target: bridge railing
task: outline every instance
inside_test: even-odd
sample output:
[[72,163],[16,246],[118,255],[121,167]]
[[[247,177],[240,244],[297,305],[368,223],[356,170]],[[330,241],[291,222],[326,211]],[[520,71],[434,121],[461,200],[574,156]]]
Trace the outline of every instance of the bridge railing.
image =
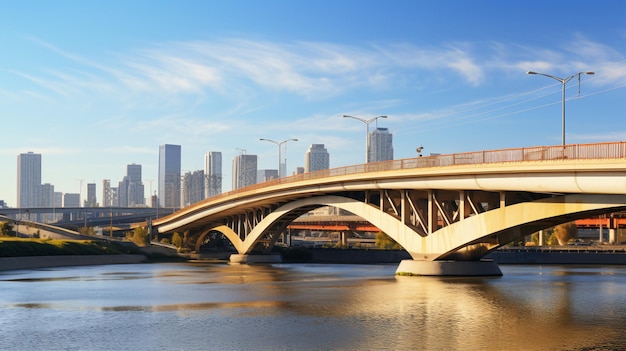
[[218,195],[206,200],[210,201],[235,194],[268,187],[273,185],[286,184],[306,180],[311,180],[339,176],[351,175],[382,171],[449,166],[532,161],[600,159],[615,159],[626,158],[626,142],[609,142],[605,143],[560,145],[556,146],[543,146],[494,150],[427,156],[354,165],[300,174],[276,179],[234,190]]

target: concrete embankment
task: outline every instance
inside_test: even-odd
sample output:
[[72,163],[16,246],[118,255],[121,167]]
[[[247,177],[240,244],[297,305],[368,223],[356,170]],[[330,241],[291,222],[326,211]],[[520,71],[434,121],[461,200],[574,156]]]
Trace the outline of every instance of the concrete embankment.
[[411,258],[407,251],[401,250],[376,250],[354,249],[309,249],[307,250],[311,255],[311,261],[318,263],[398,263],[403,260]]
[[146,260],[146,256],[142,255],[122,254],[118,255],[77,255],[55,256],[36,256],[14,257],[4,257],[0,258],[0,271],[8,270],[27,269],[33,269],[50,267],[71,266],[99,265],[112,264],[122,264],[139,263]]
[[604,265],[626,265],[626,253],[623,248],[586,248],[564,249],[543,249],[522,248],[516,249],[500,250],[493,252],[486,256],[500,264],[561,264]]

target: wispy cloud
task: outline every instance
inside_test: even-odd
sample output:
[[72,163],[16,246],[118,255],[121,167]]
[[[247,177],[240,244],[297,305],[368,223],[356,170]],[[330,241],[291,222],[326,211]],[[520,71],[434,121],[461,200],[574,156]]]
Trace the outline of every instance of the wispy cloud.
[[494,72],[511,74],[528,70],[548,71],[577,70],[601,64],[608,74],[597,78],[597,84],[626,79],[626,70],[616,51],[607,45],[596,43],[582,37],[575,37],[577,51],[547,49],[500,43],[448,43],[438,46],[426,47],[405,43],[361,45],[346,45],[318,42],[282,42],[256,41],[236,38],[208,41],[168,42],[128,52],[101,55],[97,58],[90,58],[66,51],[48,43],[35,41],[74,64],[71,69],[51,68],[38,72],[13,72],[56,96],[65,97],[95,93],[127,99],[131,96],[158,96],[164,101],[174,101],[179,96],[194,95],[200,97],[217,95],[233,101],[251,99],[261,96],[260,91],[286,92],[310,99],[323,99],[340,95],[359,89],[393,89],[399,84],[421,84],[406,76],[425,77],[431,82],[455,79],[461,84],[476,86],[483,84],[487,76]]

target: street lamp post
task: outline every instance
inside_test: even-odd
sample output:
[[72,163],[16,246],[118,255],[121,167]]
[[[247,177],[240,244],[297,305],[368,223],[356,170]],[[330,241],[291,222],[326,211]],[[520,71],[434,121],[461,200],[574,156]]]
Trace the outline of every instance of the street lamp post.
[[[282,156],[282,145],[288,142],[289,141],[298,141],[298,139],[293,138],[284,140],[279,142],[269,139],[261,138],[258,140],[263,141],[267,141],[275,144],[278,148],[278,178],[282,178],[282,162],[281,164]],[[286,167],[286,156],[285,158],[285,169]]]
[[580,92],[580,76],[583,74],[592,75],[596,73],[591,71],[587,72],[579,72],[566,78],[561,78],[547,74],[532,71],[528,71],[527,74],[534,75],[540,75],[548,77],[558,81],[562,83],[562,145],[565,145],[565,91],[566,83],[575,77],[578,77],[579,87],[579,94]]
[[365,160],[367,164],[369,161],[369,124],[376,121],[380,118],[387,118],[387,116],[385,115],[374,117],[369,119],[365,119],[358,117],[346,115],[343,115],[343,118],[350,118],[358,120],[362,122],[366,125],[366,139]]

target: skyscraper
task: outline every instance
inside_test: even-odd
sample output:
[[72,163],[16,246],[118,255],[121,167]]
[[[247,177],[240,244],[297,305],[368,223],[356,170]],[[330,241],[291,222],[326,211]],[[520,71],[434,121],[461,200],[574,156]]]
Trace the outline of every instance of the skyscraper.
[[393,141],[392,134],[388,130],[388,128],[376,128],[373,132],[369,134],[369,143],[368,162],[376,162],[380,161],[393,160]]
[[250,185],[255,184],[257,179],[257,155],[252,155],[242,154],[237,156],[233,160],[233,175],[232,186],[233,190],[241,188]]
[[97,199],[96,194],[96,184],[94,183],[88,183],[87,186],[87,200],[86,198],[84,207],[98,207]]
[[328,169],[329,167],[329,154],[325,148],[323,144],[312,144],[306,152],[305,155],[305,172],[311,172],[319,170]]
[[265,169],[261,170],[257,170],[257,183],[261,183],[267,181],[278,178],[278,170],[272,169]]
[[205,182],[205,198],[215,196],[222,193],[222,156],[221,152],[214,151],[210,151],[205,154],[205,167],[204,172],[206,181]]
[[145,205],[144,187],[142,180],[142,170],[141,165],[135,164],[129,164],[127,167],[127,174],[119,184],[118,187],[118,205],[121,207],[130,207]]
[[181,145],[174,145],[166,144],[160,146],[159,153],[159,163],[158,184],[159,190],[158,195],[159,199],[159,203],[161,207],[179,208],[181,199],[180,192],[181,162]]
[[186,172],[183,177],[182,190],[182,206],[188,206],[192,204],[200,201],[204,199],[205,191],[205,180],[204,171],[200,170],[197,170],[193,172]]
[[102,195],[102,206],[105,207],[112,207],[113,205],[113,195],[110,181],[109,179],[105,179],[103,180]]
[[41,154],[36,154],[32,152],[18,155],[17,162],[17,207],[34,207],[39,205],[39,198],[38,194],[41,184]]

